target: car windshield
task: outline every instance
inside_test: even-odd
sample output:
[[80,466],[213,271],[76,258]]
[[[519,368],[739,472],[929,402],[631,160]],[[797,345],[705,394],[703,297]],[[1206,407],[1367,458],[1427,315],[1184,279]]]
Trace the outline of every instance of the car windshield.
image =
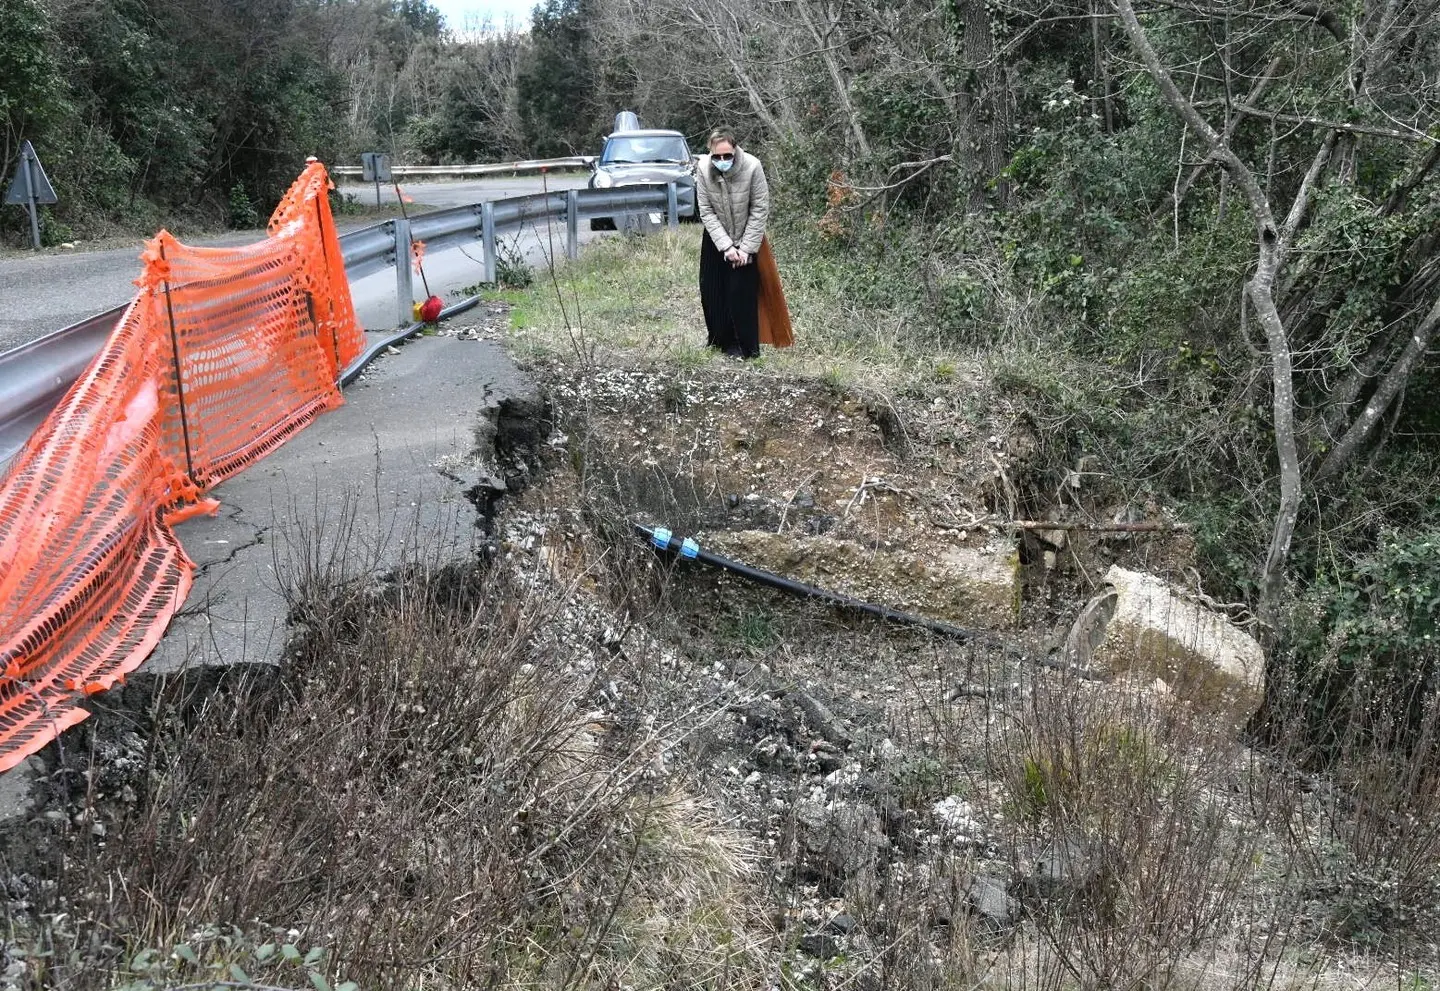
[[602,164],[670,163],[688,162],[690,154],[682,137],[658,135],[654,136],[630,136],[612,137],[606,143],[601,160]]

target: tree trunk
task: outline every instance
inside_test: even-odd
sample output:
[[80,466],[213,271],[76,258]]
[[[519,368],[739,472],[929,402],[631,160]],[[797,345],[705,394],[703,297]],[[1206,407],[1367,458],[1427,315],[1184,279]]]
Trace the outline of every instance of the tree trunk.
[[1260,617],[1272,630],[1276,628],[1284,581],[1302,494],[1300,467],[1295,435],[1293,369],[1288,337],[1273,298],[1275,274],[1279,261],[1276,244],[1267,248],[1263,239],[1256,272],[1247,285],[1247,293],[1264,332],[1271,365],[1272,414],[1279,474],[1279,505],[1266,558],[1261,573]]
[[807,0],[799,0],[797,6],[801,17],[819,52],[835,92],[837,101],[844,115],[850,131],[861,154],[867,159],[871,157],[871,149],[857,112],[850,98],[849,88],[829,42],[830,29],[823,33],[817,28]]
[[957,0],[961,24],[964,67],[964,138],[973,150],[974,184],[970,199],[971,210],[983,208],[987,188],[994,181],[997,197],[1003,202],[1008,199],[1008,186],[999,178],[1007,162],[1006,148],[1008,131],[1008,94],[1003,86],[995,50],[990,11],[985,0]]
[[1265,334],[1271,373],[1272,415],[1279,475],[1279,505],[1266,558],[1259,576],[1261,588],[1259,616],[1272,630],[1276,628],[1286,572],[1302,494],[1302,482],[1295,434],[1293,364],[1287,331],[1274,301],[1275,281],[1284,264],[1290,236],[1304,223],[1315,187],[1329,161],[1334,145],[1333,132],[1322,144],[1305,175],[1282,228],[1275,219],[1271,204],[1256,176],[1234,152],[1225,136],[1211,125],[1177,87],[1138,20],[1130,0],[1111,0],[1129,39],[1167,103],[1188,128],[1202,140],[1210,154],[1228,172],[1246,201],[1257,231],[1256,269],[1245,290]]

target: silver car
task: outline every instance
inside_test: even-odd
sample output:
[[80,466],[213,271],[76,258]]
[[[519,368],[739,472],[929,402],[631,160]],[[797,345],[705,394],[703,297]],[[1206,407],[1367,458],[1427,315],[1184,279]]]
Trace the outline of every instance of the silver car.
[[[683,219],[699,219],[695,195],[695,162],[684,136],[678,131],[654,129],[616,130],[607,137],[601,155],[593,162],[589,188],[604,189],[622,186],[677,184],[679,216]],[[616,226],[616,217],[598,217],[591,220],[591,230],[613,230]]]

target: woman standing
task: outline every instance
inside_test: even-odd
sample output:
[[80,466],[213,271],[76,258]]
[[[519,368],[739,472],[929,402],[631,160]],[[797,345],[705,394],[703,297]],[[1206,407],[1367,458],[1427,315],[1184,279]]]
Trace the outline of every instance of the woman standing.
[[699,276],[701,300],[707,328],[707,344],[730,355],[746,359],[758,357],[761,340],[779,346],[789,346],[790,331],[778,274],[764,234],[769,214],[769,191],[764,169],[758,159],[738,148],[733,132],[724,128],[713,131],[708,142],[709,154],[701,159],[695,183],[699,213],[706,232],[702,239]]

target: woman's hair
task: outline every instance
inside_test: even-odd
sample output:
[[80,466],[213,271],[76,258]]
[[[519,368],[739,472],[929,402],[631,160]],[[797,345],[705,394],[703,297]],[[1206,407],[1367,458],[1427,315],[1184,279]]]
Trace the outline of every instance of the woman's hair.
[[729,142],[733,147],[738,145],[733,129],[726,127],[716,127],[710,134],[708,138],[707,147],[713,149],[716,144],[723,142]]

